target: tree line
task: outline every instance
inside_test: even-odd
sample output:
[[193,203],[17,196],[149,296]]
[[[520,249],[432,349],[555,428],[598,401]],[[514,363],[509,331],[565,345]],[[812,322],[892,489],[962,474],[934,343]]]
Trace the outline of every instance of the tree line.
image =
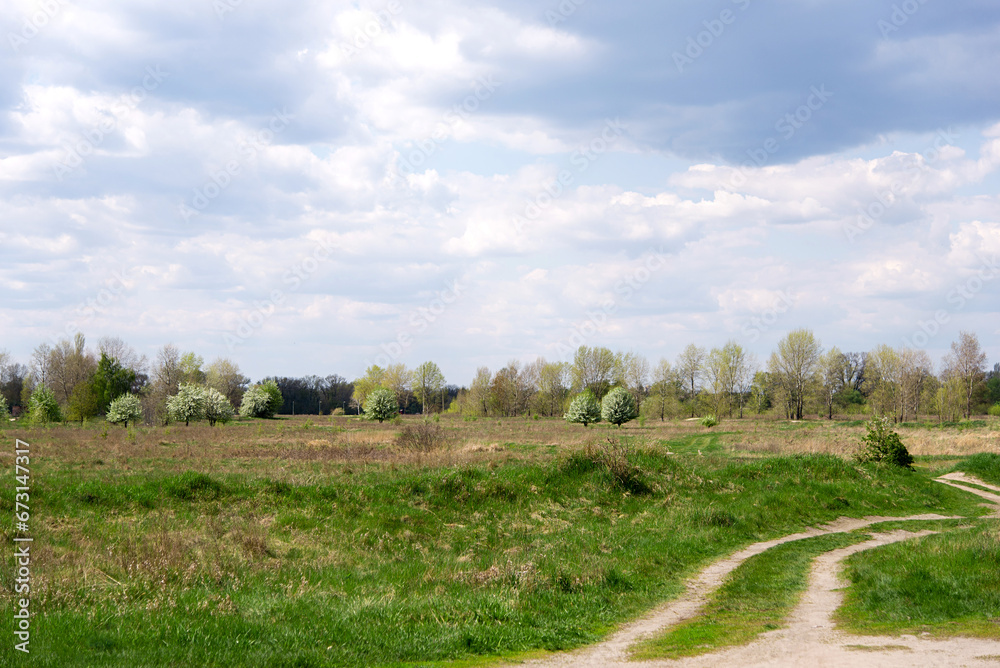
[[17,415],[34,402],[53,416],[79,422],[108,414],[115,399],[130,394],[137,407],[130,409],[148,424],[167,424],[183,387],[196,388],[187,400],[206,402],[210,398],[223,414],[242,406],[248,389],[267,391],[267,413],[294,414],[364,413],[369,396],[377,389],[388,389],[401,413],[453,412],[469,417],[564,416],[574,398],[587,391],[599,402],[616,387],[628,393],[637,416],[659,420],[706,415],[721,417],[769,414],[790,419],[872,412],[899,422],[925,415],[949,421],[991,411],[1000,413],[1000,363],[991,368],[975,334],[962,331],[936,369],[926,351],[881,345],[868,352],[842,352],[835,346],[826,351],[810,330],[800,329],[787,333],[764,364],[734,340],[711,350],[690,343],[673,361],[662,358],[654,365],[639,354],[581,345],[570,363],[539,358],[526,364],[514,359],[498,370],[480,367],[467,387],[448,384],[438,365],[430,360],[410,370],[403,363],[369,367],[363,376],[350,382],[340,375],[265,378],[252,385],[234,361],[221,357],[206,365],[202,357],[167,343],[151,362],[118,337],[103,337],[92,350],[83,335],[36,347],[27,366],[0,350],[0,413]]

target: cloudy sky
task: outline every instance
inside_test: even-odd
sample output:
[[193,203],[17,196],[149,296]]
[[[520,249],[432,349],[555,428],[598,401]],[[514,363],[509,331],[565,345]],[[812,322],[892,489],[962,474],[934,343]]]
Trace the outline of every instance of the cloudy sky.
[[496,368],[511,359],[563,359],[582,342],[672,359],[690,342],[712,348],[734,338],[764,358],[787,330],[810,327],[825,346],[860,352],[882,343],[926,348],[936,361],[961,330],[976,331],[992,362],[1000,360],[1000,190],[1000,5],[991,0],[672,0],[668,2],[413,0],[284,3],[273,0],[0,0],[0,347],[26,363],[34,346],[82,331],[90,341],[116,334],[151,357],[169,341],[206,358],[231,357],[249,375],[361,374],[369,363],[437,361],[450,383],[467,384],[480,364]]

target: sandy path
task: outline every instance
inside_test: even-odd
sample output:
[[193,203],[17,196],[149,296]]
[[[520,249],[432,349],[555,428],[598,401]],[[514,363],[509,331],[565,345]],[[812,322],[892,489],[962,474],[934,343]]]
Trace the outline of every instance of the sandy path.
[[[850,531],[884,521],[947,519],[934,514],[897,518],[885,517],[843,518],[831,524],[774,540],[755,544],[709,566],[689,582],[685,592],[680,598],[621,628],[607,640],[597,645],[546,659],[526,662],[522,665],[547,667],[652,666],[690,667],[749,666],[791,667],[822,666],[833,668],[860,666],[908,667],[913,666],[1000,666],[1000,642],[961,638],[937,641],[905,636],[897,638],[852,636],[835,631],[831,618],[841,601],[840,561],[859,551],[926,534],[931,532],[912,533],[901,531],[879,535],[867,542],[826,553],[815,560],[808,587],[786,628],[764,634],[751,644],[706,655],[677,661],[627,662],[626,649],[637,640],[697,615],[711,593],[720,586],[724,577],[748,558],[779,544],[825,534]],[[1000,495],[962,486],[958,481],[972,482],[1000,493],[1000,489],[963,474],[950,474],[939,481],[974,493],[996,504],[1000,504]]]

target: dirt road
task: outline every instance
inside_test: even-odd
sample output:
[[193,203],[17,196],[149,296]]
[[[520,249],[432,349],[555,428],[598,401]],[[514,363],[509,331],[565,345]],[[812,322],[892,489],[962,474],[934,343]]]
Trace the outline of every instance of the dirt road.
[[[825,534],[850,531],[884,521],[946,519],[938,515],[921,515],[904,518],[869,517],[862,519],[843,518],[834,523],[779,539],[755,544],[708,567],[688,583],[685,593],[678,599],[623,627],[607,640],[595,646],[545,659],[520,663],[538,668],[626,666],[633,668],[660,666],[679,668],[717,668],[724,666],[811,668],[880,667],[886,668],[984,666],[1000,667],[1000,641],[961,638],[936,640],[913,637],[869,637],[844,634],[833,628],[832,615],[841,603],[843,582],[839,578],[841,560],[859,551],[927,534],[901,531],[877,535],[870,541],[826,553],[815,560],[807,589],[785,628],[764,634],[748,645],[688,659],[641,662],[627,661],[627,649],[638,640],[698,614],[712,592],[721,585],[723,578],[748,558],[779,544]],[[940,482],[977,494],[998,507],[993,516],[1000,516],[1000,489],[961,473],[940,477]],[[965,486],[960,482],[967,482],[994,490],[997,494]]]

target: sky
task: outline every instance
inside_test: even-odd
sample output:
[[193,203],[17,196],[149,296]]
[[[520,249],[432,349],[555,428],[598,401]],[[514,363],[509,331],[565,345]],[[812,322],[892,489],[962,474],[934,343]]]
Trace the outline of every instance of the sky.
[[1000,4],[989,0],[734,0],[613,3],[601,0],[367,2],[0,0],[0,348],[26,364],[34,347],[83,332],[89,342],[117,335],[151,358],[166,342],[210,360],[229,357],[251,378],[338,374],[353,380],[371,364],[437,362],[450,384],[467,385],[480,365],[496,369],[513,360],[569,360],[579,344],[673,359],[690,342],[710,348],[735,340],[764,361],[788,331],[808,327],[826,348],[863,352],[881,344],[922,348],[937,362],[962,330],[976,333],[992,364],[1000,360]]

